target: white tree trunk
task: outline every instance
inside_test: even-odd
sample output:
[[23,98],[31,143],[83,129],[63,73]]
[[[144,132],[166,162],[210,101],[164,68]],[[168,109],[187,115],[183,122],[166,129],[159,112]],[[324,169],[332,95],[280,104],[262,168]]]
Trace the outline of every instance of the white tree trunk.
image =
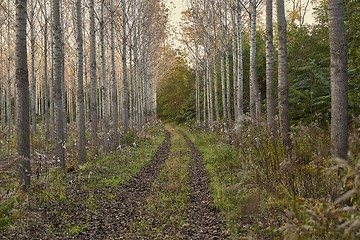
[[102,98],[103,116],[103,120],[104,142],[104,147],[105,153],[108,153],[110,149],[109,146],[109,109],[108,88],[107,84],[108,85],[106,73],[107,70],[106,65],[105,41],[105,37],[104,30],[105,32],[104,16],[105,0],[102,0],[101,5],[100,26],[100,31],[101,49],[102,71]]
[[118,121],[118,109],[117,111],[118,106],[117,101],[118,96],[117,92],[118,93],[115,68],[115,20],[114,11],[115,13],[114,4],[114,0],[110,0],[111,22],[111,71],[112,93],[112,118],[113,136],[114,134],[113,140],[114,148],[116,149],[119,144],[119,137],[118,128],[119,124]]
[[291,146],[290,131],[290,118],[289,114],[288,91],[288,66],[287,55],[286,20],[285,15],[284,0],[277,0],[277,10],[278,32],[278,90],[279,112],[280,128],[281,136],[285,146],[289,149]]
[[95,19],[94,0],[90,0],[90,60],[89,58],[90,66],[90,84],[91,88],[90,101],[90,112],[91,130],[91,134],[92,146],[96,156],[98,153],[98,110],[97,91],[96,58],[96,46],[95,23]]
[[77,66],[78,64],[77,73],[77,119],[79,139],[78,149],[79,153],[79,162],[84,163],[86,159],[86,139],[85,116],[84,90],[83,79],[83,35],[82,28],[83,30],[82,21],[82,0],[77,0],[76,4],[77,28],[77,41],[78,59]]
[[274,56],[273,33],[273,9],[272,5],[274,0],[266,0],[266,89],[267,111],[267,122],[268,128],[272,136],[275,136],[276,131],[275,118],[275,99],[274,94],[275,96],[274,75]]

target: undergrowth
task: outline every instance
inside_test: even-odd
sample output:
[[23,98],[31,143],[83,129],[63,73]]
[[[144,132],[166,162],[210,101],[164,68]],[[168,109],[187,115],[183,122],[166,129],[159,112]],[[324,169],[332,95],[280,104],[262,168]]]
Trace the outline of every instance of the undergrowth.
[[204,156],[204,160],[211,177],[211,187],[215,205],[220,208],[222,215],[226,222],[232,239],[247,239],[251,238],[274,239],[360,239],[360,213],[359,209],[360,179],[360,144],[359,137],[360,123],[355,121],[352,125],[350,137],[350,144],[349,161],[338,160],[332,160],[330,154],[330,135],[328,129],[315,123],[304,126],[297,126],[292,128],[292,134],[293,146],[291,150],[286,149],[278,138],[271,136],[264,126],[256,127],[249,125],[244,127],[241,132],[237,131],[222,131],[209,133],[203,132],[192,132],[191,137]]
[[[6,184],[0,186],[1,193],[0,198],[0,233],[0,237],[7,234],[15,234],[14,236],[20,232],[26,235],[26,231],[30,231],[28,226],[38,227],[47,232],[51,235],[51,232],[67,231],[71,234],[76,235],[81,231],[86,230],[86,222],[82,225],[71,224],[69,219],[69,226],[64,229],[60,230],[57,224],[62,222],[66,222],[74,213],[70,211],[96,211],[103,198],[113,199],[112,189],[118,188],[139,171],[143,165],[150,161],[154,153],[164,138],[164,131],[158,127],[149,127],[137,133],[131,133],[131,138],[132,144],[119,147],[116,152],[94,159],[89,159],[84,165],[78,165],[74,156],[68,158],[68,167],[64,171],[60,172],[55,169],[54,161],[51,156],[36,152],[32,157],[32,184],[27,194],[21,191],[17,181],[17,176],[15,167],[16,163],[2,171],[0,180],[5,182]],[[67,144],[76,146],[76,140],[75,142],[69,134],[69,140]],[[53,218],[52,222],[46,222]],[[99,196],[104,193],[104,196]]]

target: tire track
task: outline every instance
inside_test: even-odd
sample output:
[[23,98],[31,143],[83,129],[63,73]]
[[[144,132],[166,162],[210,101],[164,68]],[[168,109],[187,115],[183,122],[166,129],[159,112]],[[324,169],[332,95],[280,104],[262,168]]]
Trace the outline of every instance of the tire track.
[[212,198],[209,189],[209,178],[204,165],[202,155],[195,145],[184,132],[181,132],[191,150],[191,162],[189,178],[190,190],[188,214],[189,216],[189,222],[190,226],[188,231],[189,237],[188,239],[227,239],[228,237],[221,230],[221,222],[218,217],[219,212],[212,204]]
[[91,226],[86,232],[76,236],[76,239],[124,239],[128,230],[129,230],[133,221],[138,217],[140,210],[145,204],[146,196],[150,194],[151,190],[151,186],[160,173],[163,164],[168,158],[170,150],[170,132],[166,131],[166,137],[163,143],[158,148],[151,161],[144,165],[141,171],[126,184],[117,191],[116,198],[108,204],[100,209],[100,213],[95,215],[89,222]]

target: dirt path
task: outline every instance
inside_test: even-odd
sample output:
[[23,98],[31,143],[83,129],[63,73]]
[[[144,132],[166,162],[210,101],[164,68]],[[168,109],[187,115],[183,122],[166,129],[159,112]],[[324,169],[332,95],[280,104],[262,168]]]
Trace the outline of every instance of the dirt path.
[[190,224],[189,233],[189,239],[227,239],[227,237],[221,230],[221,223],[218,216],[219,212],[212,204],[212,200],[209,189],[209,179],[206,170],[204,166],[202,154],[196,147],[186,134],[182,132],[182,134],[191,150],[191,155],[192,157],[190,171],[190,177],[189,182],[190,186],[189,207],[188,212]]
[[[208,185],[209,179],[203,161],[202,155],[186,134],[169,127],[164,141],[157,149],[151,160],[144,165],[139,172],[126,183],[111,189],[101,185],[89,192],[86,183],[79,182],[71,186],[71,194],[72,198],[55,205],[48,205],[40,211],[39,222],[26,230],[22,230],[22,235],[15,234],[4,239],[149,239],[222,239],[228,238],[221,230],[221,224],[218,214],[218,210],[214,208]],[[126,170],[126,165],[121,169]]]
[[124,186],[117,191],[116,198],[108,205],[102,207],[100,213],[95,216],[94,217],[91,222],[92,227],[87,232],[80,237],[83,239],[123,239],[129,229],[132,222],[139,214],[139,210],[144,203],[146,196],[150,194],[152,184],[159,174],[161,169],[169,154],[170,148],[170,133],[166,131],[166,137],[162,145],[158,149],[152,160],[143,167],[141,171]]

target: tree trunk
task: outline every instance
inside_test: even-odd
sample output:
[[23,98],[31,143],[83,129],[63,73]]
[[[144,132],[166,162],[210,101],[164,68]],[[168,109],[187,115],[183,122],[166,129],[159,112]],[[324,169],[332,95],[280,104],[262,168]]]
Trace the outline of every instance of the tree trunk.
[[97,90],[96,63],[96,47],[95,24],[95,19],[94,0],[90,0],[90,60],[89,58],[90,64],[90,83],[91,87],[90,102],[90,112],[91,130],[91,134],[92,146],[94,151],[95,157],[98,153],[98,119]]
[[277,0],[277,9],[278,31],[278,88],[279,110],[280,130],[282,139],[285,146],[289,149],[291,148],[290,129],[289,102],[288,104],[288,70],[287,51],[286,22],[284,4],[284,0]]
[[127,132],[128,134],[128,87],[127,68],[127,64],[126,60],[127,52],[126,54],[127,48],[127,42],[126,44],[127,32],[126,30],[127,26],[127,17],[126,15],[127,11],[126,4],[126,0],[122,0],[122,15],[123,13],[122,20],[122,56],[123,84],[123,135],[123,139],[125,143]]
[[118,126],[119,126],[118,119],[118,113],[117,109],[118,107],[117,100],[118,96],[117,91],[117,86],[115,68],[115,22],[114,11],[115,13],[114,6],[114,0],[110,0],[111,21],[111,71],[112,93],[112,119],[113,135],[114,135],[113,139],[114,149],[118,148],[119,143],[119,139]]
[[44,75],[45,95],[45,100],[44,98],[45,104],[44,108],[45,114],[45,141],[48,142],[49,140],[50,131],[49,122],[49,92],[48,71],[48,22],[47,10],[46,1],[48,0],[44,0],[43,10],[44,20],[45,18],[44,27]]
[[101,5],[100,27],[101,50],[102,68],[102,98],[103,116],[103,120],[104,142],[104,149],[106,154],[109,153],[109,105],[107,81],[106,71],[107,71],[106,65],[105,40],[104,28],[105,28],[104,20],[104,16],[105,0],[102,0]]
[[199,38],[198,34],[199,24],[199,15],[197,6],[196,2],[191,4],[193,4],[193,7],[195,16],[194,31],[195,43],[194,41],[195,47],[195,77],[196,97],[196,116],[197,126],[200,126],[201,122],[201,112],[200,107],[201,109],[200,102],[200,91],[201,93],[200,86],[200,75],[199,56]]
[[250,12],[251,16],[250,17],[250,112],[251,118],[253,123],[260,123],[261,113],[261,97],[258,85],[256,65],[256,0],[251,0],[250,5]]
[[238,42],[237,47],[238,53],[237,51],[238,57],[237,56],[238,62],[237,61],[238,74],[237,84],[238,86],[237,98],[238,104],[237,102],[238,110],[238,116],[237,123],[241,126],[244,120],[244,99],[243,94],[244,90],[243,83],[244,79],[243,78],[243,60],[242,39],[242,9],[241,0],[238,0],[238,3],[237,32],[238,37],[237,42]]
[[32,132],[36,134],[36,102],[37,98],[36,93],[36,86],[35,65],[35,56],[36,52],[35,47],[35,36],[34,29],[35,31],[34,18],[34,0],[31,0],[30,3],[31,7],[30,16],[30,36],[31,56],[31,112],[31,124]]
[[16,67],[16,79],[18,112],[17,115],[17,150],[19,157],[19,172],[20,182],[24,190],[28,189],[30,185],[31,168],[30,163],[30,126],[29,105],[30,101],[29,96],[29,81],[28,77],[27,54],[26,35],[27,5],[27,0],[16,0],[16,57],[15,61]]
[[344,0],[329,0],[329,36],[331,60],[331,123],[331,149],[332,157],[337,158],[347,159],[349,145],[348,140],[349,136],[348,109],[348,91],[347,52],[347,48],[345,35],[344,16]]
[[268,128],[272,136],[275,136],[276,131],[275,122],[275,100],[274,93],[275,89],[274,82],[274,56],[273,33],[273,0],[266,0],[266,89],[267,111],[267,122]]
[[[8,34],[7,38],[8,52],[8,61],[7,88],[6,106],[7,112],[7,120],[8,128],[7,139],[9,145],[11,137],[12,131],[12,106],[11,101],[12,103],[11,94],[11,56],[10,58],[11,50],[11,46],[10,27],[10,23],[11,15],[10,17],[10,12],[9,10],[8,17],[8,26],[7,32]],[[10,0],[8,0],[8,6],[10,6]],[[21,4],[23,1],[18,2],[20,3],[16,2],[17,4]],[[26,28],[25,30],[25,35],[26,33]],[[26,13],[26,9],[25,10],[25,15]],[[26,8],[26,5],[25,6],[24,8]],[[26,15],[25,18],[27,17]],[[26,0],[25,3],[26,4]]]
[[85,117],[84,95],[83,76],[83,35],[82,28],[83,30],[82,21],[82,0],[77,0],[76,4],[77,20],[77,44],[78,44],[77,48],[78,52],[77,85],[77,119],[79,139],[79,162],[84,163],[86,159],[86,140]]
[[225,4],[225,37],[226,41],[225,45],[225,54],[226,58],[225,62],[226,66],[226,102],[227,120],[227,124],[228,124],[232,121],[231,104],[231,93],[230,74],[230,65],[229,60],[230,62],[229,45],[229,38],[228,19],[228,7],[226,2]]
[[61,39],[62,31],[60,21],[60,6],[59,1],[54,0],[53,4],[53,8],[54,44],[54,51],[53,55],[54,61],[54,75],[53,90],[55,105],[55,116],[56,134],[55,141],[56,139],[55,155],[57,159],[57,164],[60,169],[65,169],[65,159],[64,124],[63,109],[62,81],[62,56],[63,58],[62,49],[62,43]]

